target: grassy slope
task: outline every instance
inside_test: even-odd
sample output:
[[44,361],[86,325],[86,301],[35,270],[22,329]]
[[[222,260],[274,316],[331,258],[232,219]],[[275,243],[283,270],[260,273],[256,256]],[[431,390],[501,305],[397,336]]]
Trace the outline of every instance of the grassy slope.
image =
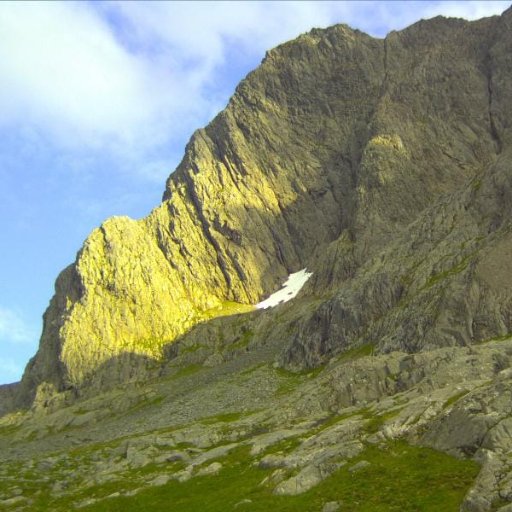
[[[383,449],[369,445],[362,454],[312,490],[299,496],[274,496],[268,487],[260,485],[263,479],[270,474],[272,470],[263,470],[253,466],[245,448],[234,452],[223,460],[224,467],[217,476],[196,477],[186,483],[170,482],[164,486],[149,488],[134,496],[111,498],[82,509],[88,512],[170,511],[181,512],[213,512],[231,510],[238,504],[237,510],[285,512],[320,511],[325,503],[331,501],[340,501],[351,511],[367,512],[418,511],[457,512],[463,497],[478,472],[478,464],[467,460],[460,460],[427,448],[414,447],[402,442],[392,442]],[[367,460],[371,465],[351,474],[347,469],[359,460]],[[53,510],[58,510],[56,502]]]

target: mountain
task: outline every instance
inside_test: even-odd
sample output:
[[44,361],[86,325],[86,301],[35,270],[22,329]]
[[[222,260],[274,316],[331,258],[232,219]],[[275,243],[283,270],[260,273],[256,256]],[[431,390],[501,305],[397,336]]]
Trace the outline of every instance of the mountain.
[[[191,137],[180,165],[167,181],[162,202],[142,221],[114,216],[92,232],[74,261],[57,279],[55,294],[46,312],[39,350],[27,367],[21,383],[0,388],[4,411],[0,431],[6,434],[9,461],[30,460],[33,468],[48,467],[56,480],[54,510],[72,503],[100,511],[106,483],[120,477],[133,483],[136,471],[151,464],[180,463],[152,477],[164,486],[224,474],[247,446],[261,469],[274,496],[301,495],[321,486],[323,510],[339,510],[323,483],[343,471],[375,481],[374,467],[391,474],[399,467],[415,476],[414,456],[430,461],[425,474],[388,498],[402,497],[414,510],[452,510],[487,511],[512,501],[510,443],[512,339],[512,8],[502,15],[473,22],[437,17],[378,40],[344,25],[315,30],[268,52],[260,67],[240,83],[225,110]],[[289,275],[305,268],[312,274],[296,298],[265,311],[255,306],[280,287]],[[427,480],[439,486],[439,503],[409,494]],[[26,506],[27,500],[9,488],[3,491],[9,506]],[[65,468],[75,464],[91,477],[76,483]],[[29,493],[32,506],[42,510],[50,505]],[[233,507],[248,507],[253,501],[242,495]],[[148,479],[133,485],[145,496]],[[79,456],[71,448],[77,443],[89,447]],[[79,493],[97,487],[94,499]]]

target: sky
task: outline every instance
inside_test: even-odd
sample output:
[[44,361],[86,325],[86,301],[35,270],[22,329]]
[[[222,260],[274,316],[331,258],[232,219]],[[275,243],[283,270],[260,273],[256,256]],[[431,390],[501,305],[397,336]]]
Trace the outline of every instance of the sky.
[[497,1],[453,2],[374,1],[341,2],[86,2],[3,2],[0,8],[0,384],[19,380],[28,359],[36,353],[42,326],[42,315],[52,297],[57,274],[75,260],[76,253],[89,233],[111,215],[145,216],[160,202],[166,179],[180,161],[186,144],[194,130],[207,124],[227,103],[238,82],[261,62],[266,50],[314,28],[343,22],[379,38],[391,31],[401,29],[422,18],[442,15],[474,19],[502,13],[511,3]]

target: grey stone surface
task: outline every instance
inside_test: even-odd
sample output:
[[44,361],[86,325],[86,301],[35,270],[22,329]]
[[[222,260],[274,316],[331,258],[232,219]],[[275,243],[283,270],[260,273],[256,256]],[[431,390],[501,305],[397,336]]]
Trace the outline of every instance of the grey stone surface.
[[297,475],[292,477],[277,485],[274,490],[274,494],[281,495],[296,495],[307,491],[323,480],[321,470],[317,467],[310,465],[302,469]]
[[354,473],[359,471],[371,465],[370,464],[368,461],[362,460],[347,469],[350,473]]
[[214,462],[206,466],[201,468],[197,471],[196,476],[200,476],[213,475],[217,474],[222,468],[222,464],[219,462]]
[[153,479],[149,482],[149,485],[154,486],[161,486],[167,484],[171,479],[170,475],[164,474],[160,475],[159,475]]
[[341,506],[339,502],[335,501],[331,501],[324,504],[324,505],[321,512],[337,512],[341,510]]
[[[304,493],[345,465],[357,479],[362,462],[354,463],[368,443],[378,447],[399,439],[479,462],[481,469],[460,506],[465,512],[488,512],[498,500],[512,500],[512,315],[512,234],[511,97],[512,10],[501,16],[473,23],[434,18],[378,41],[343,26],[314,31],[269,53],[262,66],[242,83],[225,111],[208,127],[195,133],[179,168],[168,181],[164,202],[144,220],[111,219],[91,235],[74,264],[61,274],[47,315],[40,348],[19,386],[0,388],[0,445],[3,506],[29,507],[18,490],[38,488],[53,498],[66,493],[83,507],[83,491],[105,483],[131,481],[127,494],[173,479],[181,483],[228,465],[230,450],[247,447],[250,464],[269,470],[260,484],[280,496]],[[253,303],[274,290],[290,272],[306,267],[314,273],[297,299],[270,311],[241,313],[231,302]],[[432,77],[432,87],[425,89],[424,76]],[[16,403],[28,407],[14,413]]]

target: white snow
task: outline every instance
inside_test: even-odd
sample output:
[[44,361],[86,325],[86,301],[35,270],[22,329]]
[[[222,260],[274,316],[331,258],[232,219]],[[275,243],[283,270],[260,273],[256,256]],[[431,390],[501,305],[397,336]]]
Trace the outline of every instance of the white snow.
[[305,268],[295,273],[290,274],[282,288],[271,295],[266,299],[255,306],[259,309],[266,309],[288,301],[295,297],[312,274],[308,272],[306,268]]

